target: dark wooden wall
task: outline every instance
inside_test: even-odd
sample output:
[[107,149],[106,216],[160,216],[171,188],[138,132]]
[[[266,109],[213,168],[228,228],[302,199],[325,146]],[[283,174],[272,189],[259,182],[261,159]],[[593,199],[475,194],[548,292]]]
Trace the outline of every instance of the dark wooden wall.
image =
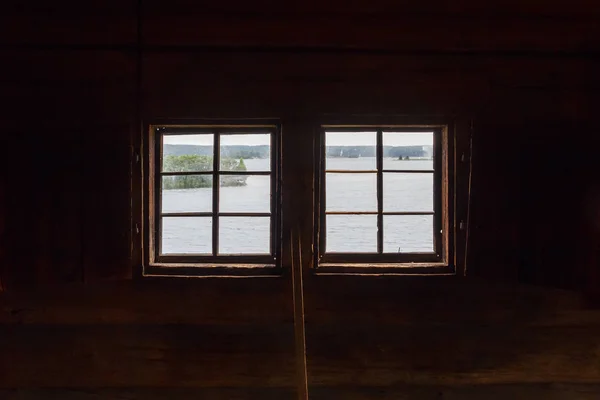
[[[600,144],[596,119],[600,96],[600,7],[593,0],[506,2],[501,6],[475,1],[412,3],[393,1],[305,1],[292,6],[283,2],[112,0],[91,4],[65,0],[52,2],[8,0],[0,6],[2,161],[0,202],[0,398],[290,398],[295,395],[293,311],[289,273],[282,278],[132,281],[139,264],[139,238],[131,227],[140,222],[138,170],[131,154],[141,145],[141,122],[164,117],[279,117],[289,122],[283,136],[284,175],[304,180],[304,191],[293,194],[296,204],[310,204],[312,167],[309,118],[330,114],[391,114],[450,117],[458,123],[458,150],[469,158],[469,125],[473,124],[471,217],[467,280],[305,276],[307,347],[310,398],[597,398],[600,387],[600,314],[583,308],[599,291],[597,232],[587,200],[598,186],[596,150]],[[310,210],[289,205],[284,218],[289,228],[303,221],[305,249],[310,249]],[[458,219],[466,219],[467,162],[456,169],[460,200]],[[464,233],[456,238],[464,258]]]

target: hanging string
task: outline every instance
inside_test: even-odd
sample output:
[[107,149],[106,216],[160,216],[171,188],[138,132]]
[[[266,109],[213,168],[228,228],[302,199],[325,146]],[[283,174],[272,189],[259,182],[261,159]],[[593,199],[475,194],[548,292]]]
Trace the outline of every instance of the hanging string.
[[[297,385],[298,397],[299,400],[308,400],[307,369],[305,332],[305,325],[303,289],[303,282],[302,271],[303,267],[302,258],[302,247],[301,243],[300,228],[296,232],[296,239],[292,231],[290,240],[291,246],[292,274],[293,299],[294,319],[294,328],[296,359]],[[295,242],[298,245],[294,246]]]

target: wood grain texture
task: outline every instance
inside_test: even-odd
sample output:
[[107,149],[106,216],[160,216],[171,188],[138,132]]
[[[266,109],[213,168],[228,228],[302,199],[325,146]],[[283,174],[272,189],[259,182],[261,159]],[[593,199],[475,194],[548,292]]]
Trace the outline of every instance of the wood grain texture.
[[94,253],[94,265],[101,264],[99,276],[113,264],[122,269],[117,275],[126,276],[130,251],[128,241],[130,211],[128,206],[130,150],[127,138],[132,106],[132,58],[126,53],[107,51],[41,51],[9,50],[5,54],[10,61],[1,66],[7,104],[3,110],[7,148],[11,149],[6,158],[6,188],[11,192],[6,223],[9,230],[5,267],[6,285],[24,286],[38,283],[82,281],[87,257]]
[[[411,56],[364,54],[324,54],[312,52],[296,54],[291,51],[271,54],[267,52],[218,52],[189,53],[181,52],[146,52],[144,58],[144,114],[150,117],[167,115],[190,118],[202,111],[205,116],[250,115],[285,116],[331,114],[476,115],[486,109],[501,113],[503,118],[512,115],[514,122],[547,118],[549,114],[558,119],[572,118],[574,112],[583,117],[592,113],[581,94],[588,93],[593,98],[600,87],[593,60],[526,57],[522,58],[469,56]],[[203,87],[202,96],[197,95],[196,87]],[[224,86],[218,82],[230,82]]]
[[17,0],[10,0],[3,3],[0,15],[0,43],[6,45],[114,45],[135,43],[136,27],[136,2],[132,0],[122,1],[105,1],[88,4],[84,4],[70,0],[61,0],[50,3],[39,0],[24,3]]
[[510,384],[502,385],[486,384],[451,386],[414,385],[379,387],[361,387],[341,388],[333,386],[315,387],[312,391],[312,398],[317,399],[342,398],[347,399],[383,399],[387,400],[406,399],[427,400],[448,399],[486,399],[497,400],[510,398],[516,400],[536,398],[542,398],[552,400],[588,400],[595,399],[598,395],[600,388],[597,384],[571,384],[552,383],[548,384]]
[[597,4],[590,0],[578,0],[568,3],[557,1],[529,0],[525,2],[517,0],[507,0],[501,4],[493,3],[483,3],[466,0],[455,2],[449,2],[442,0],[435,0],[425,4],[408,1],[382,0],[377,0],[366,2],[362,0],[333,0],[326,2],[315,0],[309,0],[288,5],[283,4],[275,0],[258,0],[250,4],[240,0],[230,0],[200,5],[192,0],[145,0],[144,5],[147,11],[154,10],[160,10],[166,13],[170,10],[174,12],[189,10],[203,10],[207,12],[228,12],[232,14],[256,14],[270,12],[274,14],[305,14],[330,13],[334,19],[337,15],[349,15],[381,13],[388,12],[395,13],[444,15],[448,17],[459,15],[519,15],[546,16],[550,17],[596,15],[600,14]]
[[83,275],[86,282],[109,279],[130,279],[132,275],[131,248],[131,203],[130,188],[131,184],[130,173],[132,156],[129,131],[134,127],[128,124],[123,124],[89,134],[84,139],[83,152],[85,156],[83,164],[85,179],[82,183],[82,190],[84,194],[84,214],[81,222],[84,236]]
[[126,388],[98,388],[88,389],[82,388],[64,389],[16,389],[0,390],[0,398],[4,400],[28,400],[55,399],[76,400],[117,400],[128,399],[133,400],[137,399],[152,400],[166,399],[181,400],[204,399],[227,400],[274,400],[293,399],[295,395],[294,389],[286,388],[169,388],[154,387],[150,388],[128,387]]
[[[534,385],[555,382],[593,384],[599,379],[600,312],[583,308],[580,296],[572,292],[531,287],[431,278],[383,278],[314,276],[306,281],[307,350],[310,393],[343,393],[353,390],[364,393],[402,393],[415,385],[446,388],[451,392],[466,385]],[[293,324],[285,281],[274,279],[209,280],[99,284],[82,287],[76,285],[56,287],[52,290],[8,291],[1,296],[2,387],[69,387],[158,387],[254,388],[291,389],[295,386]]]
[[[0,186],[0,277],[6,290],[0,296],[0,399],[183,398],[283,399],[295,397],[294,335],[291,278],[132,281],[131,222],[139,210],[132,207],[131,147],[142,139],[135,111],[141,106],[144,121],[164,117],[279,117],[283,119],[284,238],[300,225],[304,258],[309,259],[312,240],[313,122],[329,114],[450,116],[475,121],[472,226],[468,279],[437,278],[314,276],[307,267],[304,285],[310,398],[375,399],[503,398],[596,399],[600,391],[600,316],[578,293],[548,288],[556,285],[599,294],[597,232],[584,222],[581,202],[598,181],[596,170],[596,116],[600,98],[598,5],[593,0],[484,2],[308,1],[291,5],[271,0],[200,3],[189,0],[145,0],[140,2],[112,0],[88,5],[71,0],[22,2],[11,0],[0,5],[0,44],[5,45],[0,73],[3,150]],[[456,212],[464,216],[465,167],[456,168],[457,183],[463,197]],[[459,151],[468,149],[464,132],[456,139]],[[547,287],[515,285],[515,280]],[[136,98],[138,78],[143,90]],[[142,37],[135,37],[140,21]]]
[[[596,400],[600,387],[596,384],[571,384],[554,383],[548,384],[467,385],[459,386],[427,386],[411,385],[382,387],[361,387],[341,388],[333,386],[323,386],[314,388],[310,398],[321,399],[342,398],[351,400],[366,399],[389,400],[400,400],[413,399],[417,400],[458,399],[478,400],[484,398],[494,400],[507,399],[524,400],[534,398],[542,398],[552,400]],[[52,398],[58,398],[68,400],[90,400],[147,399],[152,400],[165,399],[184,400],[201,398],[206,399],[248,400],[261,399],[294,399],[294,393],[286,389],[279,389],[187,388],[154,388],[150,389],[130,387],[121,389],[24,389],[0,390],[0,398],[7,400],[38,400]]]
[[70,285],[27,291],[9,291],[0,298],[2,314],[0,325],[1,346],[0,385],[5,387],[160,387],[265,388],[292,390],[295,386],[293,317],[286,280],[274,278],[258,279],[219,279],[91,284],[86,286]]
[[174,279],[137,282],[110,282],[82,285],[56,285],[32,289],[7,291],[0,299],[0,324],[73,325],[124,324],[197,324],[228,325],[232,324],[259,325],[288,323],[293,324],[292,301],[288,280],[281,278],[213,279]]
[[332,387],[343,391],[356,387],[385,389],[399,385],[423,385],[432,387],[450,385],[570,382],[595,383],[600,377],[597,331],[600,326],[600,313],[582,308],[581,297],[562,291],[488,284],[483,281],[461,281],[448,278],[418,278],[410,279],[314,276],[306,281],[307,354],[310,390],[318,392],[320,387]]
[[152,386],[265,387],[273,386],[278,387],[294,385],[293,339],[293,327],[272,325],[262,326],[217,326],[177,324],[173,325],[102,325],[33,325],[13,326],[2,330],[2,373],[4,385],[11,387],[85,387]]
[[589,3],[587,10],[592,13],[567,16],[559,15],[540,15],[515,12],[508,8],[503,12],[496,12],[493,7],[468,13],[455,10],[442,12],[430,4],[426,10],[421,6],[407,6],[371,5],[371,12],[339,4],[336,9],[322,10],[327,6],[307,7],[285,12],[281,7],[255,7],[251,10],[242,11],[244,7],[214,7],[198,6],[186,1],[184,5],[168,2],[150,2],[144,9],[143,35],[146,43],[165,45],[195,45],[232,47],[255,46],[259,47],[381,49],[400,51],[489,51],[493,52],[512,51],[538,52],[559,51],[573,52],[584,51],[597,51],[599,31],[596,21],[598,8]]

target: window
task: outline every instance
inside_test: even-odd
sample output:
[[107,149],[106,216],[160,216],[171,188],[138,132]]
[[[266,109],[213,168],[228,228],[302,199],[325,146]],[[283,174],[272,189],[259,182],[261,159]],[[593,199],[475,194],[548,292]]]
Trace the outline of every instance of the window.
[[279,267],[279,232],[278,125],[251,125],[150,125],[150,142],[153,146],[150,152],[149,261],[145,274],[220,275],[249,275],[274,273]]
[[416,126],[366,126],[323,125],[321,130],[317,174],[318,185],[315,242],[318,246],[315,265],[319,268],[363,271],[367,268],[374,268],[379,272],[384,272],[386,268],[396,272],[398,267],[413,267],[412,272],[432,271],[449,272],[449,222],[447,170],[447,129],[446,125]]

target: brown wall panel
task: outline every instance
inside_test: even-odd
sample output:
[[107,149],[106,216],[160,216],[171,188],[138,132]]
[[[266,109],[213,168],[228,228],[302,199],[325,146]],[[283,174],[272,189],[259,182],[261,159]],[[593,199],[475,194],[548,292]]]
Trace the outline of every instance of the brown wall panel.
[[135,128],[131,124],[124,123],[105,127],[88,133],[83,139],[83,151],[85,155],[82,163],[86,178],[82,183],[81,189],[84,197],[84,214],[81,221],[84,238],[83,273],[85,282],[107,279],[130,279],[132,275],[131,246],[131,200],[130,189],[131,185],[130,170],[132,153],[130,143],[130,130]]
[[[45,282],[66,282],[81,281],[84,274],[83,267],[87,254],[104,254],[109,249],[111,263],[115,259],[116,249],[125,247],[120,256],[126,265],[129,258],[128,234],[130,217],[129,204],[129,125],[133,116],[133,59],[124,53],[68,50],[54,51],[13,50],[5,53],[10,62],[2,66],[6,105],[2,111],[6,122],[4,135],[7,152],[4,184],[7,190],[6,242],[4,273],[6,284],[19,286]],[[98,192],[100,178],[107,175],[112,189]],[[91,198],[105,205],[92,210]],[[84,225],[84,216],[94,215],[88,224]],[[116,229],[112,221],[123,221]],[[103,229],[103,224],[108,224],[111,230]],[[91,230],[93,224],[94,236],[88,234]]]
[[600,14],[597,4],[592,0],[577,0],[567,3],[560,1],[529,0],[525,2],[517,0],[508,0],[501,3],[488,2],[484,3],[471,0],[452,1],[437,0],[426,3],[390,0],[375,0],[367,2],[363,0],[331,0],[327,2],[316,0],[308,0],[301,2],[287,4],[274,0],[259,0],[249,3],[242,0],[229,0],[199,5],[195,0],[144,0],[143,4],[146,10],[161,10],[166,13],[173,12],[202,10],[209,12],[220,12],[232,14],[243,14],[266,13],[296,15],[325,13],[330,14],[333,18],[343,15],[349,15],[383,13],[387,12],[446,16],[450,18],[457,15],[503,15],[514,16],[525,15],[541,17],[568,17]]
[[17,0],[9,0],[2,3],[2,12],[0,12],[0,43],[6,45],[27,45],[31,46],[48,45],[113,45],[132,44],[136,43],[137,22],[136,18],[137,12],[136,1],[130,0],[114,0],[98,2],[79,2],[71,0],[64,0],[49,2],[39,0],[24,2]]
[[185,117],[237,115],[261,115],[272,116],[295,115],[317,115],[325,113],[451,115],[487,113],[484,118],[504,119],[513,115],[513,121],[551,118],[572,118],[592,112],[581,94],[599,90],[600,82],[594,72],[599,66],[597,62],[574,58],[455,56],[406,56],[375,54],[344,54],[245,52],[217,52],[188,53],[179,52],[149,52],[144,55],[144,110],[148,117]]
[[381,9],[371,13],[335,11],[325,12],[311,11],[292,13],[267,9],[258,9],[247,12],[231,11],[236,8],[212,12],[204,6],[177,7],[169,2],[147,4],[144,9],[143,26],[144,43],[153,45],[247,47],[306,47],[330,49],[383,49],[399,51],[433,52],[459,51],[510,52],[597,51],[600,32],[595,14],[572,17],[528,15],[495,13],[447,14],[431,12]]

